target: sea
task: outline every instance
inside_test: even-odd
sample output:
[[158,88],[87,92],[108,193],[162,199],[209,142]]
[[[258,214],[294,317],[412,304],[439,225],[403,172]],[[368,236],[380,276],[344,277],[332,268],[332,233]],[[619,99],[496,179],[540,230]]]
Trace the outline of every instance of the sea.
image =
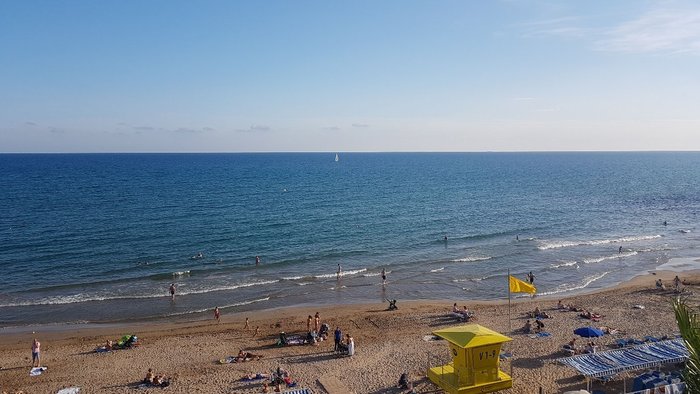
[[[442,300],[461,302],[507,298],[507,273],[523,279],[531,270],[539,296],[564,297],[612,286],[677,259],[693,262],[700,255],[698,217],[700,210],[700,152],[520,153],[327,153],[187,154],[1,154],[0,163],[0,328],[48,326],[82,323],[98,324],[209,319],[217,305],[224,315],[295,306],[314,306],[365,303],[387,304],[387,300]],[[168,293],[171,282],[177,287],[174,301]]]

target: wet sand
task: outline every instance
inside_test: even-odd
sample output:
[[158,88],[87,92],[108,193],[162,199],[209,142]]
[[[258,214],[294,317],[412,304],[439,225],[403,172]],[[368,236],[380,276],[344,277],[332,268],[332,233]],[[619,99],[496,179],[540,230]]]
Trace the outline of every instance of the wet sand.
[[[501,364],[501,368],[514,376],[513,393],[534,393],[541,386],[547,394],[585,388],[585,381],[573,369],[557,364],[555,359],[566,356],[561,347],[573,338],[573,329],[589,325],[616,328],[627,335],[608,335],[596,340],[601,350],[608,350],[617,338],[672,335],[678,332],[671,305],[675,292],[656,290],[654,283],[660,276],[669,287],[676,273],[660,271],[652,274],[641,276],[614,288],[561,299],[564,304],[574,304],[605,316],[597,323],[579,317],[577,312],[563,312],[556,309],[557,297],[516,298],[512,301],[510,327],[507,300],[473,303],[463,300],[397,302],[398,310],[386,311],[387,304],[292,308],[225,315],[219,324],[213,319],[184,323],[133,324],[120,326],[64,326],[36,333],[26,332],[3,333],[0,339],[0,391],[11,393],[54,393],[61,388],[73,386],[81,387],[83,393],[157,393],[163,390],[170,393],[262,393],[262,381],[241,381],[247,373],[269,373],[278,367],[288,370],[299,387],[310,388],[314,393],[341,392],[330,388],[330,382],[356,393],[400,393],[395,387],[401,372],[408,372],[418,392],[434,392],[439,389],[426,379],[427,368],[448,363],[451,359],[446,342],[424,340],[434,330],[462,324],[450,316],[452,302],[467,306],[477,314],[475,322],[510,336],[514,339],[503,347],[514,356]],[[274,345],[281,330],[291,334],[305,334],[307,316],[320,312],[321,322],[331,325],[331,338],[316,345],[278,347]],[[526,313],[537,307],[553,316],[545,321],[545,330],[553,335],[546,338],[532,338],[517,331],[527,319]],[[353,336],[357,350],[353,357],[340,357],[333,352],[332,330],[337,326]],[[140,344],[137,348],[97,354],[93,349],[128,333],[137,334]],[[42,342],[42,363],[48,368],[41,376],[29,377],[31,339],[35,336]],[[136,389],[149,368],[172,378],[169,388]],[[697,303],[700,299],[700,271],[679,273],[687,283],[684,294]],[[261,360],[220,365],[220,359],[237,354],[240,348],[262,356]],[[603,387],[597,382],[595,387],[611,392],[622,392],[622,379],[618,378]],[[244,329],[245,317],[250,318],[250,328]],[[635,309],[634,305],[643,305],[645,309]],[[261,333],[254,336],[256,325]]]

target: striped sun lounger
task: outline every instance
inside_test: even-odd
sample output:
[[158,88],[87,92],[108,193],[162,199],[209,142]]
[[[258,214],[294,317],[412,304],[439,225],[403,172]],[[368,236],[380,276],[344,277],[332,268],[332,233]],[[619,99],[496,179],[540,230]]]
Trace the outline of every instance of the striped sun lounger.
[[311,390],[307,388],[301,388],[303,389],[288,390],[283,392],[283,394],[312,394]]
[[688,357],[688,352],[682,340],[675,339],[673,340],[661,341],[638,346],[627,347],[622,349],[569,357],[558,359],[563,364],[568,365],[576,369],[585,376],[596,378],[614,375],[623,371],[630,370],[649,368],[662,364],[685,361]]

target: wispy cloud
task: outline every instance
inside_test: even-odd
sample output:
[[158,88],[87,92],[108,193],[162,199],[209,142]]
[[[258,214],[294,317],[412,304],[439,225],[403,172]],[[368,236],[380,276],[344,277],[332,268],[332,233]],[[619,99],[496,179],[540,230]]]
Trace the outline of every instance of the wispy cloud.
[[537,100],[533,97],[516,97],[512,99],[515,101],[524,102]]
[[58,134],[63,134],[66,132],[65,129],[60,128],[56,127],[51,127],[47,130],[51,133]]
[[147,126],[134,126],[133,129],[137,131],[153,131],[157,129],[155,127]]
[[[196,128],[188,127],[167,128],[150,126],[146,125],[140,126],[129,126],[135,133],[140,134],[144,132],[162,132],[169,133],[186,134],[201,133],[205,132],[214,131],[214,129],[209,127]],[[119,126],[125,125],[128,126],[128,124],[124,123],[120,123]]]
[[519,25],[522,30],[525,37],[549,36],[553,36],[575,38],[585,37],[591,33],[593,29],[589,27],[584,27],[583,28],[581,18],[568,16],[529,22]]
[[271,127],[263,125],[254,124],[249,127],[250,128],[242,129],[236,129],[237,132],[263,132],[272,130]]
[[26,121],[24,124],[27,126],[37,126],[37,123],[29,121]]
[[370,126],[367,124],[354,123],[353,122],[352,127],[359,128],[366,128]]
[[615,51],[635,53],[655,52],[670,53],[700,53],[700,9],[688,10],[655,9],[648,12],[635,19],[623,23],[605,32],[605,37],[596,42],[596,49],[608,51]]
[[169,129],[164,130],[172,133],[185,134],[191,134],[202,133],[204,129],[198,129],[183,127],[179,127],[179,128],[167,130]]
[[337,126],[327,126],[322,128],[323,130],[334,131],[341,130],[341,128]]

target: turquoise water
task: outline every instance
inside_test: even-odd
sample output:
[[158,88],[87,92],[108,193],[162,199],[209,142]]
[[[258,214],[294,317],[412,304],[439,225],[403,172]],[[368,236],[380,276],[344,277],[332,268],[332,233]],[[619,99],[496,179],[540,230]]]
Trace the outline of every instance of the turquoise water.
[[[698,256],[697,214],[700,209],[700,153],[341,153],[337,163],[334,152],[305,154],[156,154],[0,155],[0,267],[0,326],[70,322],[112,322],[166,318],[197,318],[217,305],[226,313],[291,305],[378,302],[386,297],[400,299],[491,299],[504,297],[507,270],[520,277],[533,270],[540,294],[565,294],[608,286],[677,257]],[[167,295],[171,281],[178,287],[175,303]],[[388,270],[388,285],[381,286],[381,268]],[[255,256],[261,256],[261,265],[255,266]],[[338,263],[343,275],[337,280]]]

